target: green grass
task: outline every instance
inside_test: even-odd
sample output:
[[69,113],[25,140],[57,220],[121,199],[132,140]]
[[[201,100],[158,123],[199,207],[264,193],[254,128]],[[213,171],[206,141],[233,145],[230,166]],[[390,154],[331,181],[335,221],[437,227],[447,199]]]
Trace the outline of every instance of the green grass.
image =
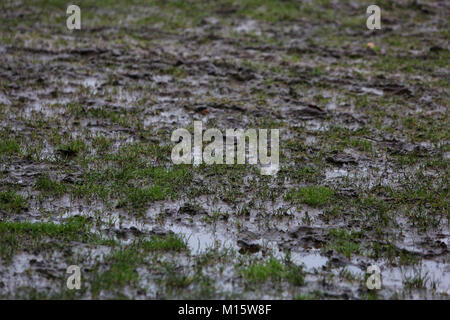
[[108,138],[104,136],[99,135],[94,138],[92,143],[99,153],[101,153],[105,152],[109,150],[113,143],[113,140]]
[[192,177],[192,167],[182,165],[171,167],[159,166],[160,161],[166,163],[170,153],[170,147],[144,143],[131,143],[123,145],[116,153],[111,154],[105,153],[95,157],[89,157],[87,161],[89,165],[88,169],[79,182],[69,189],[75,197],[92,199],[99,198],[105,200],[118,199],[117,206],[137,209],[142,209],[150,202],[172,198],[176,197],[189,182]]
[[155,0],[151,3],[159,9],[145,18],[135,21],[139,25],[147,25],[162,24],[164,29],[170,31],[174,31],[181,28],[192,27],[198,26],[203,18],[213,15],[212,11],[215,4],[208,1],[195,1],[173,0],[171,1]]
[[360,139],[353,139],[350,141],[350,145],[355,148],[361,151],[370,152],[372,151],[372,145],[371,141]]
[[345,257],[350,258],[352,254],[359,254],[360,252],[360,246],[359,244],[352,241],[346,240],[338,240],[328,247],[329,249],[333,249],[340,253],[344,255]]
[[106,160],[113,161],[119,165],[141,164],[149,161],[150,160],[154,160],[160,162],[170,159],[171,147],[153,143],[135,142],[137,143],[131,143],[121,146],[117,153],[110,155],[105,156]]
[[305,274],[302,266],[299,266],[292,263],[291,263],[286,266],[285,271],[284,278],[291,284],[295,286],[300,286],[304,285],[305,281]]
[[89,181],[84,182],[86,183],[79,183],[75,185],[70,189],[72,197],[77,198],[94,199],[98,199],[107,200],[110,195],[111,195],[111,191],[107,184],[97,183]]
[[0,141],[0,155],[10,155],[19,154],[20,152],[20,147],[19,143],[15,140],[11,139],[6,140]]
[[169,190],[164,188],[160,186],[153,186],[146,188],[131,188],[127,190],[124,198],[119,201],[118,206],[119,207],[129,206],[135,208],[141,208],[145,206],[149,202],[161,200],[165,199],[169,194]]
[[66,105],[65,106],[69,113],[73,115],[78,118],[94,119],[98,118],[109,121],[111,123],[120,125],[124,127],[132,127],[132,121],[137,117],[136,110],[121,110],[117,111],[108,106],[96,107],[87,108],[79,104],[71,102]]
[[293,300],[310,300],[319,299],[320,297],[319,295],[319,297],[313,294],[307,293],[305,294],[298,294],[294,296],[293,295]]
[[357,254],[361,253],[360,245],[358,241],[362,238],[362,232],[354,232],[341,229],[331,229],[328,234],[331,239],[330,243],[326,244],[326,249],[330,249],[335,250],[348,258],[350,258],[352,254]]
[[412,276],[406,276],[403,280],[403,284],[404,284],[406,288],[411,289],[415,288],[418,289],[423,289],[427,287],[427,284],[431,283],[431,281],[428,274],[426,273],[422,274],[421,272],[416,272],[416,274]]
[[[68,246],[70,241],[78,241],[92,243],[102,243],[104,242],[99,235],[93,234],[89,232],[89,225],[86,218],[82,217],[71,217],[61,224],[51,223],[14,222],[8,221],[0,221],[0,256],[6,261],[10,261],[14,254],[21,250],[33,250],[38,249],[42,250],[47,246],[64,247]],[[59,240],[52,244],[46,243],[49,239]]]
[[35,188],[41,191],[46,194],[49,194],[59,196],[67,192],[67,186],[63,183],[58,182],[53,180],[47,175],[43,175],[36,180],[35,184]]
[[414,74],[431,73],[436,70],[443,68],[448,67],[448,62],[450,55],[448,51],[444,51],[431,55],[429,55],[427,59],[412,57],[402,57],[389,55],[381,56],[372,63],[372,67],[377,70],[381,70],[387,72],[402,72]]
[[186,251],[187,247],[186,243],[183,239],[176,235],[171,234],[164,237],[153,236],[150,240],[140,239],[125,247],[111,253],[105,260],[109,268],[103,271],[98,268],[92,280],[92,292],[95,297],[103,290],[111,290],[116,292],[126,285],[138,286],[139,275],[136,269],[140,266],[145,266],[150,264],[150,252],[177,252]]
[[69,158],[73,157],[77,155],[83,151],[87,150],[87,146],[85,142],[81,139],[77,139],[64,143],[60,144],[57,148],[58,152],[65,158]]
[[146,168],[128,168],[123,171],[118,173],[120,177],[127,181],[131,179],[135,181],[142,181],[141,185],[151,183],[151,185],[147,187],[131,187],[124,189],[124,197],[119,201],[119,206],[126,206],[136,208],[143,208],[147,203],[155,201],[167,199],[172,196],[175,196],[178,191],[180,186],[185,185],[190,180],[191,174],[185,167],[173,168],[172,169],[155,167],[148,167]]
[[301,168],[295,167],[289,168],[289,172],[286,174],[295,179],[300,183],[315,182],[320,178],[320,173],[319,169],[309,166],[305,166],[307,167],[299,167]]
[[0,194],[0,210],[4,210],[8,212],[9,213],[19,213],[22,211],[26,210],[28,207],[27,201],[23,196],[12,191],[1,191]]
[[284,279],[293,285],[300,286],[304,284],[304,272],[302,267],[291,263],[284,263],[277,259],[273,257],[265,261],[261,262],[257,262],[250,265],[246,267],[240,269],[240,274],[246,281],[251,282],[264,282],[270,279],[271,280],[276,282]]
[[386,188],[386,194],[393,199],[390,208],[397,208],[402,210],[409,219],[411,223],[417,227],[425,229],[432,227],[438,227],[444,220],[448,223],[450,215],[450,210],[449,191],[447,187],[448,173],[438,177],[427,176],[420,172],[412,177],[407,177],[402,181],[402,185],[396,188]]
[[98,295],[101,290],[110,290],[114,289],[117,290],[121,288],[126,284],[136,284],[138,280],[138,275],[136,268],[142,261],[142,256],[137,254],[134,249],[125,248],[115,252],[110,256],[106,260],[110,268],[106,271],[95,275],[91,284],[94,297]]
[[278,260],[274,258],[270,258],[269,260],[259,263],[255,263],[241,270],[241,273],[244,278],[249,281],[259,281],[263,282],[269,279],[276,280],[280,280],[284,272],[284,267],[282,263]]
[[173,234],[170,234],[164,237],[152,236],[150,240],[143,241],[138,243],[138,246],[147,251],[175,251],[179,252],[187,249],[187,246],[185,240],[178,236]]
[[323,186],[307,186],[288,192],[285,198],[288,200],[291,200],[309,205],[315,207],[319,207],[324,205],[330,202],[334,196],[334,192],[331,188]]
[[390,264],[397,265],[395,264],[402,265],[408,265],[415,264],[419,263],[419,257],[412,253],[405,250],[401,250],[396,247],[393,241],[386,240],[382,242],[374,241],[371,245],[371,251],[369,255],[371,258],[376,259],[385,258]]
[[71,240],[75,235],[78,239],[78,234],[87,230],[88,224],[86,218],[80,217],[76,217],[72,218],[69,218],[66,223],[61,224],[49,223],[16,222],[4,221],[0,222],[0,231],[15,233],[19,237],[22,235],[30,236],[34,238],[39,237],[61,237],[67,240]]

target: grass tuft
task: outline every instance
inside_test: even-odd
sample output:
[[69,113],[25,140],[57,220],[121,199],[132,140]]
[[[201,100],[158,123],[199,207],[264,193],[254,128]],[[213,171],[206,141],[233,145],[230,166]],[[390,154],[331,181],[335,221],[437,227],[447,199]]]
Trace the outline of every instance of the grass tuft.
[[12,191],[2,191],[4,192],[0,192],[0,210],[4,210],[8,212],[9,213],[18,213],[28,208],[27,200],[22,196]]
[[285,198],[288,200],[292,200],[309,205],[314,207],[318,207],[323,205],[329,202],[333,198],[334,192],[331,188],[323,186],[307,186],[309,187],[304,187],[294,191],[290,191]]

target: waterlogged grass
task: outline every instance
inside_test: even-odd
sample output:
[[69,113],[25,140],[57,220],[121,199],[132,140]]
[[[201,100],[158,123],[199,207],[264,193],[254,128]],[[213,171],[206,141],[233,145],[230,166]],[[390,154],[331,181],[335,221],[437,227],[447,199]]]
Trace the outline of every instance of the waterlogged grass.
[[369,254],[369,256],[375,259],[385,258],[390,264],[397,265],[412,265],[416,264],[420,261],[418,257],[413,253],[411,253],[405,250],[398,249],[395,245],[393,241],[386,240],[384,244],[376,241],[371,244],[371,251]]
[[125,198],[119,201],[118,207],[130,206],[132,207],[139,208],[145,206],[146,203],[153,201],[163,200],[168,196],[169,192],[168,188],[163,188],[160,186],[153,186],[146,188],[131,188],[128,190],[126,192]]
[[138,266],[144,266],[150,264],[149,255],[153,252],[179,252],[187,250],[187,246],[185,240],[176,235],[171,234],[164,237],[153,236],[150,240],[141,239],[129,245],[114,252],[104,259],[110,268],[102,272],[99,268],[92,281],[92,292],[94,296],[98,296],[101,291],[105,290],[113,292],[119,290],[126,285],[137,285],[140,276],[136,270]]
[[213,13],[209,12],[212,8],[210,3],[206,1],[181,1],[183,0],[167,1],[155,0],[151,3],[161,9],[160,11],[156,11],[145,18],[139,19],[136,23],[139,25],[143,24],[146,25],[162,24],[166,30],[172,31],[181,28],[198,26],[203,18],[210,16]]
[[187,249],[186,241],[179,236],[172,234],[168,235],[164,237],[153,236],[150,240],[140,241],[138,244],[139,247],[146,251],[174,251],[179,252]]
[[122,249],[115,252],[109,257],[106,260],[110,268],[106,271],[97,275],[93,280],[91,284],[92,286],[92,293],[94,297],[98,295],[101,290],[110,290],[115,289],[117,290],[121,288],[126,284],[136,284],[138,279],[138,274],[136,270],[137,265],[141,264],[143,259],[141,255],[138,255],[136,251],[132,249]]
[[156,162],[160,162],[167,161],[170,157],[172,147],[168,145],[163,145],[152,143],[137,142],[123,145],[118,151],[118,152],[111,155],[105,157],[105,160],[112,161],[117,164],[122,166],[123,165],[137,164],[148,163],[148,161],[152,160]]
[[145,187],[131,187],[124,190],[124,197],[119,202],[118,206],[126,206],[136,208],[142,208],[149,202],[163,200],[175,195],[179,187],[185,184],[188,179],[189,181],[191,174],[184,168],[179,168],[173,169],[149,167],[142,169],[133,169],[124,175],[129,175],[129,179],[125,178],[127,180],[133,178],[134,181],[141,181],[143,185],[151,181],[152,185]]
[[287,173],[285,174],[295,179],[300,183],[312,183],[317,181],[320,177],[320,170],[317,168],[309,166],[305,166],[307,167],[299,167],[301,168],[295,167],[289,168]]
[[287,1],[281,2],[273,0],[252,0],[244,2],[240,1],[232,1],[233,4],[239,8],[239,14],[247,16],[252,18],[261,20],[274,22],[279,21],[285,21],[296,20],[301,14],[301,6],[298,2],[289,0]]
[[284,263],[277,259],[273,257],[265,261],[261,262],[257,262],[250,265],[246,267],[240,268],[240,273],[244,280],[250,282],[264,282],[268,280],[271,280],[275,282],[285,280],[292,284],[296,286],[300,286],[304,284],[304,278],[305,274],[302,267],[291,263]]
[[[80,179],[73,184],[61,183],[52,180],[46,176],[39,178],[36,184],[36,188],[49,194],[60,195],[69,192],[74,198],[101,199],[117,206],[136,209],[141,209],[151,202],[175,197],[181,192],[183,187],[187,186],[192,177],[192,168],[188,166],[161,166],[162,161],[166,165],[170,155],[171,147],[150,143],[131,143],[122,145],[118,151],[111,154],[104,152],[110,148],[111,141],[103,137],[94,137],[94,143],[97,148],[103,150],[98,155],[78,159],[83,167],[88,168]],[[65,148],[64,154],[74,156],[86,148],[78,149],[74,146]]]
[[330,243],[327,244],[326,249],[330,249],[335,250],[348,258],[350,258],[352,254],[360,254],[360,244],[359,242],[362,237],[362,232],[354,232],[341,229],[331,229],[328,234],[331,239]]
[[283,274],[284,268],[283,264],[279,260],[272,258],[267,261],[253,264],[241,270],[241,273],[244,278],[249,281],[267,281],[268,279],[279,280],[281,279]]
[[36,180],[35,184],[35,188],[41,191],[45,194],[49,194],[58,196],[62,195],[67,192],[67,186],[63,183],[61,183],[57,181],[52,180],[48,175],[43,175]]
[[87,230],[88,226],[87,219],[80,217],[70,218],[64,224],[46,223],[18,222],[14,222],[4,221],[0,222],[0,228],[3,232],[7,232],[14,233],[19,237],[25,235],[30,236],[34,238],[47,236],[50,237],[58,237],[60,236],[68,240],[72,239],[73,236],[78,234]]
[[372,66],[378,70],[389,72],[402,72],[414,74],[419,74],[425,72],[429,73],[442,68],[448,67],[448,62],[450,55],[448,51],[443,51],[430,56],[425,60],[418,57],[404,57],[382,56],[374,62],[373,62]]
[[57,148],[58,151],[60,155],[64,158],[71,158],[76,156],[83,151],[87,150],[87,147],[85,143],[82,139],[77,139],[67,142],[61,143]]
[[323,186],[307,186],[288,192],[285,198],[288,200],[306,204],[315,207],[323,206],[331,201],[334,195],[334,191],[331,188]]
[[9,213],[19,213],[22,211],[26,210],[28,207],[27,201],[23,196],[12,191],[0,191],[0,210],[3,210]]
[[[217,2],[207,1],[193,1],[177,0],[167,1],[155,0],[149,3],[160,9],[147,16],[135,22],[139,25],[163,25],[164,29],[171,31],[182,28],[199,26],[203,19],[208,17],[227,18],[227,11],[233,12],[234,16],[243,18],[254,19],[272,23],[280,21],[294,21],[299,19],[299,17],[315,14],[325,16],[318,11],[316,6],[309,5],[300,3],[294,0],[279,1],[275,0],[250,0],[246,1],[226,0]],[[330,10],[326,13],[329,15],[334,11]]]
[[100,236],[89,232],[89,224],[86,218],[82,217],[73,217],[60,224],[52,223],[13,222],[5,221],[0,221],[0,255],[5,261],[9,261],[15,253],[21,250],[34,250],[38,248],[44,249],[46,240],[53,239],[58,241],[52,245],[64,247],[68,246],[70,241],[77,241],[93,243],[104,243]]
[[20,152],[20,145],[17,141],[12,139],[10,139],[6,140],[0,141],[0,155],[10,155],[19,154]]
[[149,202],[168,199],[175,197],[188,185],[192,177],[192,168],[188,166],[167,166],[167,162],[170,157],[171,147],[152,143],[128,143],[123,145],[114,153],[105,152],[111,148],[113,141],[103,136],[92,137],[92,146],[101,152],[90,156],[87,151],[90,143],[81,139],[74,140],[67,142],[61,142],[64,138],[55,134],[54,139],[57,146],[57,154],[61,156],[61,160],[56,160],[55,164],[65,164],[68,159],[84,168],[84,173],[71,182],[56,181],[46,173],[37,178],[33,185],[35,189],[41,191],[41,196],[60,196],[68,193],[74,198],[83,198],[87,200],[101,199],[109,205],[114,205],[136,209],[145,207]]
[[413,226],[425,229],[435,228],[444,223],[450,222],[450,214],[449,191],[446,186],[448,179],[448,173],[440,177],[427,176],[420,172],[415,177],[405,177],[400,185],[396,187],[384,186],[386,187],[379,186],[374,188],[370,193],[381,195],[390,199],[389,202],[381,200],[373,195],[367,196],[356,200],[359,208],[371,214],[367,218],[371,220],[376,220],[381,225],[388,225],[396,214],[403,212]]
[[411,289],[424,289],[429,285],[433,285],[433,282],[428,273],[416,268],[413,269],[413,274],[404,276],[403,283],[404,284],[406,288]]

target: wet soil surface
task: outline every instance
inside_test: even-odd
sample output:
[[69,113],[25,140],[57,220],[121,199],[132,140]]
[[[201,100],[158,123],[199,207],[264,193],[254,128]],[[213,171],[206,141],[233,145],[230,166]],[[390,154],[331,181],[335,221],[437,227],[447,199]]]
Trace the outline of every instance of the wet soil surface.
[[[70,31],[66,26],[66,2],[14,1],[0,4],[0,267],[0,298],[122,298],[145,299],[151,298],[392,299],[448,299],[450,294],[449,127],[449,1],[380,1],[382,30],[369,31],[366,26],[368,3],[357,1],[137,1],[80,1],[82,29]],[[273,176],[260,175],[260,165],[173,165],[171,133],[180,127],[193,131],[193,121],[202,121],[204,129],[280,129],[280,170]],[[66,285],[69,265],[81,267],[81,289],[69,290]],[[367,267],[377,265],[381,273],[381,289],[369,291]]]

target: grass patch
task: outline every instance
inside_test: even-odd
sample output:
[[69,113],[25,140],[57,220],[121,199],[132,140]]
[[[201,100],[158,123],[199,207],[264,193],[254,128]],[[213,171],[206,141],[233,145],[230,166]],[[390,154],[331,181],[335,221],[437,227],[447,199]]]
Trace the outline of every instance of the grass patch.
[[144,207],[149,202],[163,200],[175,196],[180,186],[185,184],[190,180],[191,174],[186,167],[172,169],[156,167],[141,168],[143,169],[127,168],[123,172],[118,172],[120,180],[120,176],[125,181],[133,180],[136,184],[143,185],[151,183],[151,185],[147,187],[134,187],[134,186],[123,189],[124,196],[119,202],[118,206],[121,207],[128,206],[126,207],[140,208]]
[[47,175],[43,175],[36,180],[35,184],[35,188],[41,191],[46,194],[56,195],[59,196],[65,193],[66,193],[67,189],[66,185],[53,180]]
[[386,243],[381,243],[377,241],[377,242],[372,243],[371,249],[370,256],[375,259],[385,258],[392,264],[406,265],[415,264],[419,263],[419,258],[414,254],[407,251],[398,249],[392,241],[386,241]]
[[87,147],[84,141],[80,139],[79,139],[68,142],[60,144],[57,148],[58,153],[64,158],[69,158],[73,157],[77,155],[81,152],[87,149]]
[[309,205],[314,207],[318,207],[326,204],[334,197],[334,192],[331,188],[323,186],[306,186],[308,187],[303,187],[296,190],[291,191],[285,196],[286,200],[292,200]]
[[92,292],[94,296],[97,296],[101,290],[121,289],[126,284],[135,284],[138,279],[138,274],[136,270],[137,265],[142,262],[142,256],[137,254],[134,248],[124,248],[114,253],[106,259],[107,264],[111,266],[110,269],[102,273],[97,274],[97,275],[92,282]]
[[9,213],[18,213],[28,208],[27,200],[22,196],[12,191],[2,191],[4,192],[0,192],[0,210],[4,210],[8,212]]
[[18,142],[14,140],[10,139],[8,140],[6,140],[0,141],[0,155],[10,155],[19,154],[20,152],[20,146]]
[[103,290],[119,290],[126,285],[137,285],[139,279],[139,275],[137,271],[138,266],[148,264],[148,253],[156,251],[161,252],[173,251],[178,252],[186,250],[187,248],[186,242],[178,236],[173,234],[162,237],[154,236],[149,240],[145,240],[141,239],[133,243],[126,247],[114,252],[105,258],[106,265],[111,266],[108,270],[101,272],[97,272],[92,282],[92,292],[95,297]]
[[166,198],[169,194],[169,190],[165,189],[160,186],[154,186],[146,188],[137,188],[131,187],[126,193],[125,197],[118,202],[118,207],[123,207],[128,206],[136,208],[140,208],[144,206],[149,202],[154,201],[162,200]]
[[51,246],[57,246],[63,248],[69,246],[68,242],[75,241],[90,243],[103,243],[103,240],[97,235],[88,232],[89,228],[89,223],[85,217],[70,217],[66,222],[61,224],[49,223],[16,222],[4,221],[0,221],[0,255],[5,261],[9,261],[16,252],[22,250],[33,250],[38,249],[42,250],[45,245],[45,240],[52,239],[59,240],[56,242],[52,242]]
[[329,250],[329,249],[334,250],[342,254],[348,258],[350,258],[352,254],[360,254],[360,246],[359,242],[356,242],[357,239],[361,239],[363,235],[362,232],[353,232],[341,229],[331,229],[328,234],[331,239],[331,243],[326,246],[326,249]]
[[142,248],[147,251],[175,251],[179,252],[187,249],[186,243],[183,239],[178,236],[173,234],[170,234],[164,237],[153,236],[150,241],[144,241],[139,243],[138,246]]
[[245,268],[242,268],[240,271],[241,276],[248,282],[264,282],[270,279],[273,281],[279,281],[283,279],[287,280],[291,284],[296,286],[300,286],[304,284],[304,274],[303,267],[296,265],[292,263],[284,263],[277,259],[272,257],[265,261],[252,264]]

